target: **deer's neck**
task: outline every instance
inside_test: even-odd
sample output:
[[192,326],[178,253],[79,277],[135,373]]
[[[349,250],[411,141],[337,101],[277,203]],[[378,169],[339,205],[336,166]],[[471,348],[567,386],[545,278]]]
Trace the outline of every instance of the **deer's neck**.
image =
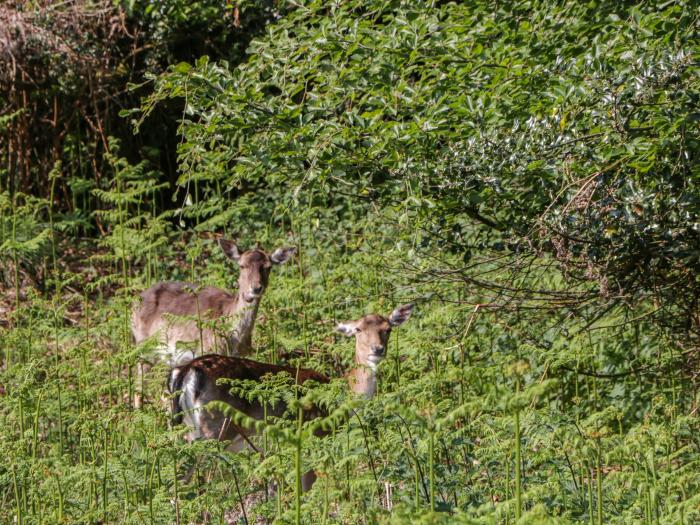
[[376,393],[377,381],[376,368],[372,367],[364,366],[356,362],[355,367],[350,370],[346,375],[351,389],[355,394],[363,396],[368,399],[373,397]]
[[256,299],[252,302],[248,302],[244,299],[243,294],[239,292],[235,300],[231,304],[227,313],[229,324],[227,331],[227,341],[230,355],[245,355],[251,351],[252,343],[252,334],[259,305],[260,299]]

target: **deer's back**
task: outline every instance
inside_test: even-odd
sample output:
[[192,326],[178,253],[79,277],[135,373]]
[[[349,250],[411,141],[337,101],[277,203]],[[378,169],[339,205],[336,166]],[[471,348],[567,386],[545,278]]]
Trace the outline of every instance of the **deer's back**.
[[229,313],[237,300],[236,296],[224,290],[214,287],[205,287],[198,290],[195,284],[185,282],[160,282],[141,293],[141,304],[134,309],[132,317],[132,329],[137,343],[151,336],[159,328],[164,314],[168,314],[176,316],[197,316],[210,319],[216,319]]
[[[264,409],[257,400],[250,401],[230,392],[230,384],[217,385],[217,380],[222,379],[260,381],[265,374],[288,373],[299,385],[311,380],[321,383],[328,383],[330,379],[314,370],[267,364],[240,357],[210,354],[199,357],[184,365],[174,368],[169,375],[168,388],[171,393],[182,390],[181,395],[174,398],[173,411],[174,420],[178,418],[178,414],[196,407],[201,407],[212,401],[223,401],[252,418],[263,419]],[[249,434],[254,432],[249,429],[231,427],[231,433],[221,435],[225,417],[216,411],[205,411],[197,420],[196,434],[201,437],[230,439],[237,433]],[[276,402],[273,407],[268,407],[268,415],[281,417],[287,409],[284,402]],[[324,410],[312,409],[305,414],[305,419],[312,419],[324,414]]]
[[295,378],[296,384],[302,384],[309,380],[313,380],[322,383],[329,383],[329,378],[322,374],[310,369],[292,367],[281,365],[268,364],[241,357],[210,354],[199,357],[184,365],[179,367],[179,373],[184,375],[191,371],[196,370],[204,375],[207,381],[216,384],[217,379],[224,379],[260,381],[265,374],[278,374],[284,372]]

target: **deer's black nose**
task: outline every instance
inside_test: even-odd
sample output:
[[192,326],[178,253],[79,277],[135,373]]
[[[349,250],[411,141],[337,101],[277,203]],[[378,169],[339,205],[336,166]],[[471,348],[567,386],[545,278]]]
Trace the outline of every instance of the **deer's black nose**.
[[383,355],[385,351],[385,346],[381,345],[372,345],[371,348],[372,352],[376,355]]
[[264,288],[262,285],[258,285],[258,286],[251,287],[251,292],[255,294],[260,294],[263,292]]

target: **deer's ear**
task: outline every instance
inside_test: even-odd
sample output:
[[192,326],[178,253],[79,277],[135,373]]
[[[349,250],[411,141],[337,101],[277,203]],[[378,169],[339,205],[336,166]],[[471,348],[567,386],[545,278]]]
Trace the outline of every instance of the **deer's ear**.
[[278,248],[271,254],[270,259],[274,264],[283,264],[289,260],[293,256],[296,251],[296,247],[285,247],[281,248]]
[[337,324],[335,330],[337,332],[349,337],[353,336],[358,333],[357,323],[351,321],[349,322],[342,322]]
[[238,261],[241,256],[241,252],[236,244],[232,241],[224,239],[219,239],[219,244],[222,250],[227,257],[233,260]]
[[404,323],[410,316],[413,308],[413,304],[407,304],[396,308],[391,314],[389,318],[389,321],[392,326],[398,326]]

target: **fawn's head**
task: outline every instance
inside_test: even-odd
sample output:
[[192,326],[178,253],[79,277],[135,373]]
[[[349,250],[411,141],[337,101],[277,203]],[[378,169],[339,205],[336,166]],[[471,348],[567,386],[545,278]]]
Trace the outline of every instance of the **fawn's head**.
[[296,247],[286,247],[278,248],[269,254],[262,250],[257,248],[241,251],[237,245],[231,241],[220,239],[219,244],[225,255],[238,263],[240,270],[238,282],[239,292],[246,302],[253,302],[262,296],[268,284],[270,271],[273,265],[283,264],[289,260],[296,251]]
[[342,322],[337,325],[336,330],[346,336],[354,336],[356,341],[355,350],[355,363],[375,369],[386,356],[389,338],[392,328],[403,324],[409,317],[414,307],[411,303],[397,308],[387,317],[376,314],[368,314],[355,321]]

